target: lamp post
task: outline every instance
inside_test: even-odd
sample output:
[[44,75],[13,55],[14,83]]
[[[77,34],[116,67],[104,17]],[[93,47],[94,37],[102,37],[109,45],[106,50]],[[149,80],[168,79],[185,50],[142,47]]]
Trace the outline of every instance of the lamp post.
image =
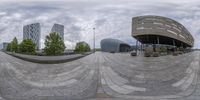
[[94,51],[93,52],[95,53],[95,28],[93,28],[93,49]]

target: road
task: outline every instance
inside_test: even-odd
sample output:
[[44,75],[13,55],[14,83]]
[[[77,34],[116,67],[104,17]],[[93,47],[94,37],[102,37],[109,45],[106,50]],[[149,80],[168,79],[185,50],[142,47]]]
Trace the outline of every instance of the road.
[[141,100],[145,99],[150,100],[150,99],[155,100],[177,99],[178,100],[197,100],[200,98],[199,59],[199,52],[193,52],[177,56],[172,56],[152,57],[148,58],[139,56],[137,57],[132,57],[127,53],[107,53],[97,52],[77,60],[70,62],[58,64],[41,64],[33,63],[21,60],[6,54],[0,51],[0,95],[2,100],[50,100],[89,99],[93,100],[114,99],[119,100],[123,99],[132,100]]

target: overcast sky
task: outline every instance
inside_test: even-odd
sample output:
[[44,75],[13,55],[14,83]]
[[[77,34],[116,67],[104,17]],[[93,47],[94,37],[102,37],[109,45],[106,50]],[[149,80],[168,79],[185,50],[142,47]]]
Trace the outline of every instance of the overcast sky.
[[168,17],[177,21],[184,25],[191,33],[195,39],[195,48],[200,48],[200,0],[0,0],[0,42],[10,42],[16,36],[20,42],[23,37],[23,26],[32,23],[40,22],[41,26],[41,44],[44,48],[44,40],[46,35],[48,35],[54,23],[62,24],[65,25],[65,43],[68,49],[74,48],[76,42],[83,41],[87,42],[92,46],[93,32],[92,28],[95,27],[96,29],[96,46],[99,47],[99,43],[101,39],[108,38],[114,38],[119,39],[131,44],[135,44],[135,39],[131,35],[131,23],[132,17],[144,15],[156,15],[161,16]]

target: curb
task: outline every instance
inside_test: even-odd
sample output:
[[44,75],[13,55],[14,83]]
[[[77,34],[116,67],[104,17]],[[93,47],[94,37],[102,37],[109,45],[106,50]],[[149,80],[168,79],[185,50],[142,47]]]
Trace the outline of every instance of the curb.
[[79,59],[86,56],[91,54],[92,53],[80,54],[73,55],[57,56],[42,56],[28,55],[15,53],[5,52],[7,54],[20,59],[31,62],[43,64],[52,64],[63,63],[68,62]]

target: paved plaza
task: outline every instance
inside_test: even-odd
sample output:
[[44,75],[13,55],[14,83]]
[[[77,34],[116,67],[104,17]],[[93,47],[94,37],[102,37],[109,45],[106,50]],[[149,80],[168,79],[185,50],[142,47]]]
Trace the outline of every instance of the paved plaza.
[[200,96],[200,84],[199,61],[200,52],[196,51],[188,53],[182,55],[176,56],[168,55],[170,56],[152,57],[145,57],[139,56],[135,57],[131,57],[129,53],[108,53],[96,52],[95,54],[91,54],[87,56],[71,62],[56,64],[40,64],[28,62],[11,56],[4,53],[0,51],[0,93],[1,97],[0,100],[67,100],[76,99],[81,100],[85,99],[94,100],[159,100],[199,100]]

